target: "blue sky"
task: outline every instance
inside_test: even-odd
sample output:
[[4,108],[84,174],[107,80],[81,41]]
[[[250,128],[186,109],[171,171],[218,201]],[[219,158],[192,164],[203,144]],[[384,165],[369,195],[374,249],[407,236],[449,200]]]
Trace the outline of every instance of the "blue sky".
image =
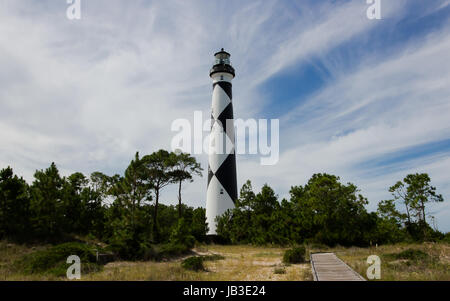
[[[66,1],[3,0],[0,6],[0,166],[10,165],[30,182],[35,169],[45,168],[54,160],[64,175],[77,171],[88,173],[98,170],[111,174],[122,172],[137,150],[144,154],[169,146],[174,133],[170,131],[171,122],[178,118],[193,119],[193,111],[200,110],[208,119],[211,99],[211,83],[208,74],[214,52],[223,47],[232,54],[232,61],[237,73],[233,87],[234,109],[236,118],[278,118],[280,122],[280,160],[275,166],[261,166],[256,156],[238,156],[238,187],[251,178],[256,190],[268,182],[281,197],[288,197],[290,186],[304,184],[314,172],[325,172],[339,175],[344,182],[354,182],[370,201],[369,210],[375,210],[378,201],[391,197],[387,188],[410,173],[427,172],[446,202],[429,207],[440,230],[450,231],[450,0],[382,0],[382,20],[368,20],[366,0],[342,1],[132,1],[81,0],[82,19],[71,21],[66,18]],[[185,186],[185,201],[192,206],[204,206],[206,191],[206,175]],[[175,203],[176,188],[169,188],[163,193],[164,203]],[[207,155],[199,155],[198,159],[206,170]]]

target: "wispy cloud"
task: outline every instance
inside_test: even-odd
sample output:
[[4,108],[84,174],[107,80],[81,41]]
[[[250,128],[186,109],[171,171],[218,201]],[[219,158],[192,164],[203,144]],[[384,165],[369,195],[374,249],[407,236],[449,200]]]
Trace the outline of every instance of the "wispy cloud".
[[[448,151],[427,154],[396,162],[395,169],[368,163],[402,151],[449,138],[450,35],[448,29],[448,15],[439,17],[447,20],[446,26],[436,26],[419,35],[405,31],[406,39],[393,45],[384,42],[413,11],[416,19],[439,12],[448,12],[448,2],[430,2],[425,9],[415,9],[411,1],[383,1],[383,21],[367,20],[365,1],[304,1],[300,3],[281,1],[188,1],[82,1],[82,20],[70,21],[65,18],[66,1],[8,1],[1,2],[0,20],[0,166],[12,165],[18,173],[30,180],[35,169],[45,168],[54,160],[65,174],[75,171],[90,172],[100,170],[111,174],[122,172],[135,152],[149,153],[159,148],[169,148],[172,135],[170,124],[176,118],[193,119],[194,110],[202,110],[206,120],[209,113],[211,88],[208,73],[214,51],[222,47],[230,51],[237,75],[234,85],[235,116],[241,118],[280,117],[281,158],[276,166],[260,166],[256,157],[238,156],[239,185],[249,177],[257,187],[267,182],[282,196],[286,196],[291,185],[303,184],[315,172],[332,172],[358,184],[371,201],[372,210],[379,199],[388,197],[387,188],[409,172],[428,171],[444,197],[450,193],[446,171],[450,166]],[[275,90],[270,96],[264,93],[264,86],[277,75],[289,76],[289,72],[319,63],[329,76],[312,94],[302,98],[281,117],[269,113],[277,106],[285,106]],[[190,205],[204,205],[207,181],[204,177],[185,187],[185,198]],[[450,230],[448,206],[443,205],[437,215],[439,227]],[[166,203],[175,199],[175,191],[168,189],[164,195]],[[207,158],[203,155],[198,157],[206,170]],[[363,48],[375,44],[379,49]],[[376,43],[369,43],[373,35]]]
[[[375,209],[376,202],[385,198],[389,198],[388,187],[411,172],[428,172],[441,193],[448,196],[450,192],[448,185],[449,150],[444,148],[441,155],[425,154],[413,160],[402,160],[401,153],[406,148],[412,148],[448,139],[450,135],[450,124],[447,119],[450,114],[450,89],[448,85],[450,81],[450,33],[447,26],[439,31],[407,44],[392,56],[373,56],[360,62],[358,69],[343,73],[311,97],[302,100],[299,106],[281,118],[280,122],[283,126],[282,154],[278,165],[255,172],[252,163],[244,162],[249,178],[256,179],[260,185],[270,179],[285,195],[293,183],[304,184],[313,172],[327,172],[341,175],[345,181],[350,181],[358,184],[371,201],[371,208]],[[384,164],[361,164],[379,160],[396,152],[400,154],[395,170]],[[440,225],[448,229],[450,226],[440,213]]]

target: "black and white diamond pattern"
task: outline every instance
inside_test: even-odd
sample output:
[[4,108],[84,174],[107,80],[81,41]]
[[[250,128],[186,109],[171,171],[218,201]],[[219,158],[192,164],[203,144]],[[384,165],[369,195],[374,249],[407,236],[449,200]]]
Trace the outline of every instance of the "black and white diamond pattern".
[[[209,234],[216,234],[215,216],[223,214],[228,209],[234,207],[234,203],[237,198],[236,167],[235,148],[235,138],[233,120],[232,91],[232,86],[230,82],[224,81],[218,81],[213,84],[212,111],[211,117],[212,121],[209,150],[208,182],[207,195],[207,218],[209,229]],[[231,121],[230,126],[227,127],[227,120]]]

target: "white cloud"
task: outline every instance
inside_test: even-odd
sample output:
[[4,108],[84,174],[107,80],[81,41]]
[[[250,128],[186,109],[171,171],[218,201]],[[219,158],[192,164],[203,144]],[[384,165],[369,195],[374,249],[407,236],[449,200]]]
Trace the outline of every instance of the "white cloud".
[[[370,208],[375,210],[377,201],[390,197],[388,187],[404,177],[407,173],[418,172],[428,172],[440,192],[446,196],[450,195],[450,188],[448,184],[448,154],[427,156],[414,160],[399,162],[394,170],[389,170],[387,166],[361,165],[405,149],[419,145],[448,139],[450,135],[450,124],[447,119],[450,114],[450,37],[448,29],[444,28],[441,32],[432,35],[420,41],[420,45],[413,44],[394,56],[372,58],[376,63],[367,64],[362,62],[360,68],[349,74],[343,74],[324,89],[281,118],[282,132],[282,153],[279,164],[271,168],[256,168],[254,162],[243,162],[245,174],[240,177],[254,179],[259,186],[270,178],[270,184],[286,196],[290,186],[294,184],[304,184],[314,172],[327,172],[342,176],[343,182],[350,181],[358,185],[371,202]],[[442,212],[437,215],[439,225],[449,229],[450,225]]]
[[[266,181],[282,196],[286,196],[290,185],[303,184],[315,172],[328,172],[342,175],[343,180],[356,182],[373,201],[385,196],[381,191],[403,176],[403,171],[369,179],[355,167],[354,162],[364,161],[420,143],[426,143],[448,137],[450,49],[449,33],[444,31],[417,44],[412,43],[392,57],[372,57],[361,62],[360,67],[350,73],[340,70],[340,64],[327,57],[329,51],[355,38],[365,38],[378,24],[366,19],[366,1],[346,1],[339,4],[322,3],[311,6],[280,1],[227,2],[195,1],[84,1],[82,20],[70,21],[65,18],[66,2],[57,3],[7,0],[1,2],[0,17],[0,166],[12,165],[17,173],[31,180],[35,169],[45,168],[54,160],[65,174],[75,171],[87,173],[98,170],[110,173],[122,173],[136,150],[145,155],[159,148],[169,148],[173,134],[170,130],[171,121],[178,118],[193,119],[194,110],[203,110],[205,118],[209,113],[211,88],[208,73],[214,51],[222,47],[230,51],[237,74],[233,89],[236,118],[257,118],[274,100],[260,93],[259,85],[276,74],[313,58],[319,58],[332,72],[335,77],[327,87],[281,119],[281,158],[276,166],[260,166],[256,158],[238,156],[239,184],[250,177],[259,188]],[[419,169],[428,170],[439,189],[448,194],[450,190],[444,168],[448,166],[448,160],[436,157],[431,161],[416,161],[402,166],[404,172]],[[184,198],[190,205],[205,205],[207,158],[203,155],[198,157],[205,170],[204,177],[184,187]],[[383,9],[386,18],[402,18],[407,1],[389,1]],[[177,193],[171,187],[162,195],[166,202],[174,200]],[[438,213],[439,225],[446,213]],[[443,9],[434,3],[430,8]]]

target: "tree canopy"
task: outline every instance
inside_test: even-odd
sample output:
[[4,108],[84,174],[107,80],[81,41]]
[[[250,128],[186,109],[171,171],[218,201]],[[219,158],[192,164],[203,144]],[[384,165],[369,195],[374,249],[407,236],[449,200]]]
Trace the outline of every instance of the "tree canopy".
[[[278,244],[297,244],[307,242],[314,242],[329,245],[354,245],[363,246],[373,244],[392,243],[409,240],[437,239],[442,238],[442,234],[430,228],[423,219],[418,218],[417,223],[405,224],[407,214],[399,211],[395,205],[395,200],[385,200],[380,202],[377,212],[368,212],[366,208],[368,200],[360,194],[358,188],[352,183],[343,184],[337,176],[319,173],[312,176],[306,185],[291,187],[289,200],[284,199],[279,202],[274,192],[267,184],[263,186],[260,193],[254,194],[250,180],[246,182],[241,189],[239,198],[234,209],[228,210],[225,214],[218,218],[218,233],[231,243]],[[405,181],[409,186],[405,187],[409,212],[424,211],[424,206],[430,201],[442,201],[442,197],[435,193],[435,188],[430,186],[429,176],[408,175]],[[428,236],[418,235],[415,229],[426,224]]]
[[[108,244],[113,252],[123,259],[139,259],[154,258],[156,249],[169,254],[178,254],[191,248],[194,242],[206,242],[208,229],[204,208],[192,208],[182,203],[182,183],[191,182],[194,176],[201,176],[202,168],[195,158],[187,154],[159,150],[142,158],[137,151],[122,175],[109,175],[96,171],[87,176],[78,171],[65,177],[61,175],[55,163],[51,163],[48,168],[36,171],[31,185],[16,175],[10,167],[0,170],[0,237],[25,242],[57,242],[71,240],[81,236],[94,238]],[[235,243],[268,244],[286,245],[312,242],[330,245],[363,245],[390,243],[412,240],[417,241],[441,239],[445,236],[427,223],[431,216],[427,210],[430,203],[444,201],[427,174],[410,174],[389,188],[394,199],[379,201],[377,212],[367,212],[368,201],[354,184],[341,182],[339,176],[323,173],[313,174],[306,184],[291,187],[289,199],[280,200],[274,190],[266,183],[259,192],[255,192],[249,179],[242,187],[235,207],[217,218],[218,233],[224,242]],[[160,203],[160,196],[168,185],[177,185],[177,205],[165,205]]]

